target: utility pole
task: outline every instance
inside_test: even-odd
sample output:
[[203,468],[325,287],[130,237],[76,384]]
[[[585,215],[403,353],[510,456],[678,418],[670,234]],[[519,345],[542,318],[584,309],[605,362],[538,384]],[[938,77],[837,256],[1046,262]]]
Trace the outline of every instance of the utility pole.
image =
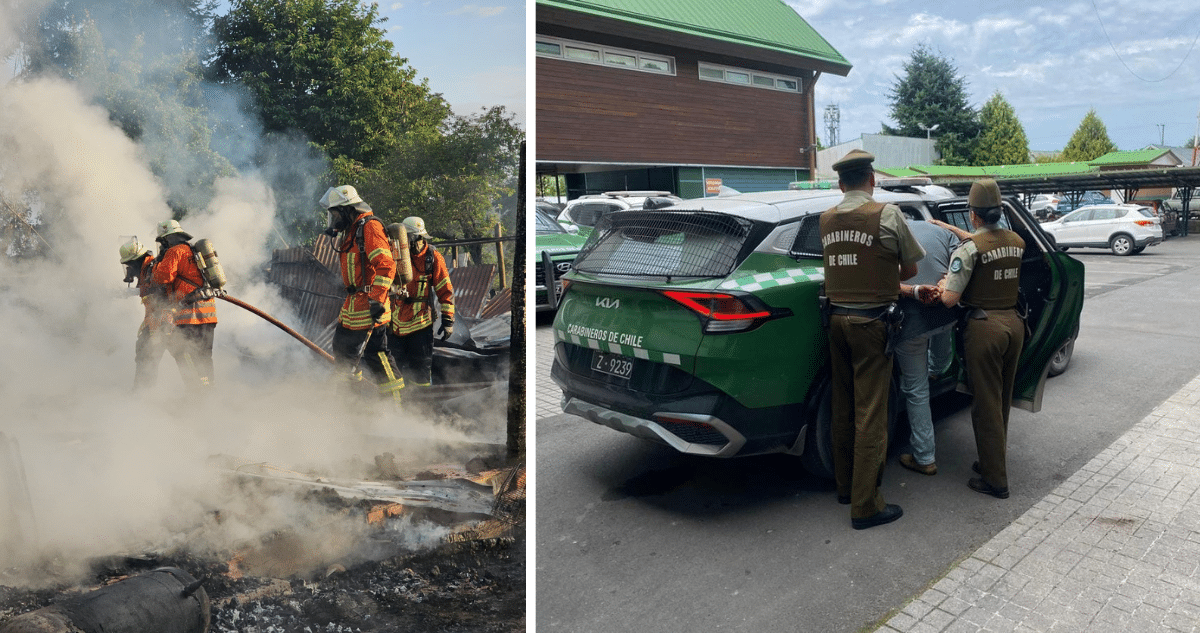
[[1197,166],[1197,154],[1200,149],[1200,111],[1198,111],[1196,133],[1193,138],[1193,149],[1192,166]]
[[1165,124],[1156,124],[1160,129],[1160,146],[1165,144]]

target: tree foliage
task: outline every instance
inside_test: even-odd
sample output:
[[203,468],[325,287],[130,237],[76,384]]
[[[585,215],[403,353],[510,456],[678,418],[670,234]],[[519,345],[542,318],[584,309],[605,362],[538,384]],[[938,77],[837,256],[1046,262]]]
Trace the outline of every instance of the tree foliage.
[[1084,162],[1093,160],[1117,149],[1114,143],[1110,140],[1105,126],[1098,116],[1093,108],[1086,114],[1068,142],[1062,153],[1062,160],[1073,162]]
[[418,130],[405,135],[379,169],[358,173],[363,179],[360,191],[368,202],[389,222],[398,221],[411,214],[423,217],[431,234],[442,239],[457,238],[468,239],[490,237],[503,216],[515,219],[518,215],[515,202],[520,146],[525,134],[514,122],[514,116],[498,105],[474,117],[453,116],[441,130]]
[[192,56],[204,61],[211,52],[209,35],[217,0],[52,0],[30,25],[22,36],[21,65],[25,73],[37,75],[54,74],[77,80],[87,80],[77,73],[88,57],[97,53],[88,46],[96,43],[80,36],[87,26],[105,35],[109,46],[124,48],[135,38],[151,58],[162,56]]
[[993,96],[980,110],[981,134],[974,148],[972,164],[981,166],[990,165],[1006,165],[1025,164],[1029,162],[1029,149],[1027,136],[1011,105],[1005,99],[998,90]]
[[268,132],[301,131],[332,158],[345,157],[371,167],[384,158],[408,132],[422,133],[436,130],[449,114],[447,103],[397,55],[377,24],[383,22],[376,4],[365,5],[356,0],[236,0],[228,14],[215,19],[216,51],[211,75],[218,81],[243,83],[255,97],[262,121]]
[[180,212],[205,205],[211,197],[213,181],[219,176],[232,174],[232,165],[210,147],[212,125],[202,88],[203,70],[199,56],[207,44],[207,25],[212,19],[213,0],[122,0],[107,2],[100,0],[54,0],[27,35],[23,76],[53,75],[72,82],[108,112],[110,120],[142,147],[149,167],[168,191],[168,204]]
[[926,135],[926,128],[938,125],[933,134],[937,139],[936,149],[942,154],[941,163],[949,165],[963,165],[969,162],[974,144],[980,132],[978,114],[968,103],[965,79],[957,75],[957,69],[949,60],[934,53],[924,44],[919,44],[913,51],[910,58],[904,65],[904,77],[896,76],[896,82],[889,92],[890,116],[898,125],[894,128],[884,124],[882,129],[885,134],[919,137]]

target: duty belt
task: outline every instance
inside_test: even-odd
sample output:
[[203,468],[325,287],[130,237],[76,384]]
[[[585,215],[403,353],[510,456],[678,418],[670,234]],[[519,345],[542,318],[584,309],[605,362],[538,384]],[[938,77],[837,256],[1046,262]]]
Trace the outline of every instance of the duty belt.
[[889,306],[875,307],[877,308],[861,309],[851,308],[833,305],[830,312],[835,315],[839,315],[854,316],[870,318],[879,318],[887,311]]

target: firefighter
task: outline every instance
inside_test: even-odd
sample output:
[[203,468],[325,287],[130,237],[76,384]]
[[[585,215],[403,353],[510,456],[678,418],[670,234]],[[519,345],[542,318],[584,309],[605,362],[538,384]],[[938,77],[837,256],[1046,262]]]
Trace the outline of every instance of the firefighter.
[[405,377],[417,386],[427,387],[431,385],[432,360],[434,339],[434,317],[433,304],[436,300],[440,312],[441,340],[449,338],[453,330],[455,312],[453,290],[445,260],[432,246],[422,218],[411,215],[403,220],[403,226],[408,238],[410,258],[413,270],[412,280],[400,291],[392,314],[389,337],[389,347],[393,356],[402,367]]
[[872,154],[854,149],[833,165],[845,196],[838,205],[822,213],[820,224],[824,259],[825,290],[830,303],[829,338],[832,391],[831,428],[834,472],[839,503],[850,504],[853,529],[865,529],[895,521],[904,513],[898,505],[884,503],[880,488],[887,447],[888,392],[892,374],[892,360],[887,351],[890,329],[887,321],[901,281],[916,275],[918,261],[926,254],[907,226],[898,207],[875,202],[871,196],[875,183]]
[[204,279],[196,263],[191,241],[192,236],[183,230],[176,220],[167,220],[158,224],[156,241],[160,244],[160,252],[152,273],[153,283],[158,286],[159,294],[173,311],[174,333],[170,340],[173,354],[181,365],[181,372],[185,373],[185,381],[209,387],[214,380],[212,351],[217,317],[215,297],[205,293]]
[[[119,248],[120,260],[125,270],[125,283],[137,282],[138,294],[145,308],[145,316],[139,327],[135,347],[135,368],[134,391],[152,387],[156,384],[158,366],[173,330],[173,311],[153,285],[152,275],[155,259],[149,249],[134,238]],[[186,375],[181,364],[181,375]]]
[[332,343],[333,355],[350,368],[351,375],[358,375],[360,363],[365,363],[382,395],[389,395],[398,403],[404,382],[388,349],[387,340],[387,325],[391,317],[389,294],[396,268],[391,249],[383,224],[351,185],[330,187],[320,200],[320,204],[327,210],[328,222],[325,234],[335,238],[335,248],[339,256],[342,280],[348,294],[342,305]]
[[1024,241],[1019,235],[998,225],[1003,215],[1000,190],[994,179],[984,179],[973,183],[968,196],[972,225],[977,231],[952,254],[947,276],[943,281],[942,300],[947,307],[962,305],[966,308],[965,323],[961,328],[964,360],[973,398],[971,413],[979,460],[972,467],[981,477],[969,479],[968,486],[973,490],[1002,499],[1009,497],[1006,463],[1007,428],[1017,365],[1025,339],[1025,325],[1018,309],[1019,275],[1024,252]]

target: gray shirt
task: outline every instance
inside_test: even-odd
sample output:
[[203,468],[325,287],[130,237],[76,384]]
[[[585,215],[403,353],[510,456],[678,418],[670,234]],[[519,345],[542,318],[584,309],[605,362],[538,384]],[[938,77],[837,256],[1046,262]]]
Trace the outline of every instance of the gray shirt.
[[[928,222],[908,219],[907,224],[911,232],[925,251],[925,255],[918,263],[918,273],[912,278],[904,282],[910,285],[936,285],[946,273],[953,252],[959,241],[956,235],[949,230]],[[932,334],[952,327],[956,318],[955,312],[939,304],[931,306],[923,304],[909,297],[901,297],[900,306],[905,315],[900,341],[917,336]]]

